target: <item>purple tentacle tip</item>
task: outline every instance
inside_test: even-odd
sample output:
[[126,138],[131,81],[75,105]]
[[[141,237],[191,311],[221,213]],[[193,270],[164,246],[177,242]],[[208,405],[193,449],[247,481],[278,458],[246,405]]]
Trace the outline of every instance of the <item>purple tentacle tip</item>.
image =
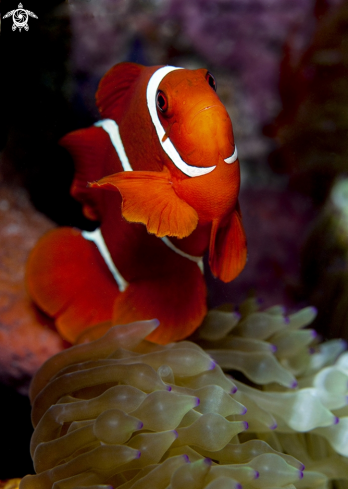
[[238,311],[234,311],[234,314],[238,317],[236,318],[241,319],[242,316],[240,312]]
[[260,474],[259,473],[259,472],[255,470],[254,479],[258,479]]
[[311,331],[311,335],[313,338],[317,338],[318,336],[318,334],[316,330],[312,329]]
[[231,389],[230,394],[235,394],[238,390],[239,389],[235,386],[234,385]]
[[277,423],[275,423],[268,428],[271,430],[275,430],[277,427],[278,426]]
[[196,399],[196,406],[200,405],[200,400],[197,396]]
[[243,408],[243,409],[241,413],[239,414],[243,415],[247,413],[247,409],[244,405]]
[[138,429],[139,430],[143,428],[144,424],[144,423],[140,421],[138,424],[137,430]]
[[249,425],[247,421],[243,421],[245,431],[246,430],[249,428]]
[[301,466],[300,471],[304,471],[305,469],[305,465],[301,463]]
[[213,360],[211,360],[210,365],[208,369],[209,370],[213,370],[215,368],[216,364],[217,363]]
[[242,489],[242,485],[239,483],[237,483],[235,487],[237,488],[235,489]]
[[136,458],[139,459],[141,456],[141,451],[138,451]]
[[299,479],[302,479],[304,476],[303,471],[299,471]]
[[290,322],[290,318],[287,316],[284,317],[284,322],[285,324],[289,324]]
[[172,389],[173,388],[169,385],[167,385],[166,388],[166,390],[170,392]]
[[314,314],[317,314],[318,313],[318,309],[314,306],[311,306],[311,309]]
[[275,353],[277,350],[277,346],[273,344],[271,344],[270,347],[272,353]]
[[298,384],[297,380],[295,380],[290,384],[290,388],[293,389],[295,389],[298,385]]
[[213,465],[212,464],[212,460],[211,459],[207,457],[207,458],[204,459],[204,463],[208,465],[209,466]]
[[172,430],[173,434],[174,432],[175,438],[178,438],[178,432],[176,430]]
[[335,419],[333,424],[336,425],[340,422],[340,421],[339,417],[335,416]]
[[187,454],[184,454],[183,457],[185,461],[185,463],[189,463],[190,462],[189,457]]

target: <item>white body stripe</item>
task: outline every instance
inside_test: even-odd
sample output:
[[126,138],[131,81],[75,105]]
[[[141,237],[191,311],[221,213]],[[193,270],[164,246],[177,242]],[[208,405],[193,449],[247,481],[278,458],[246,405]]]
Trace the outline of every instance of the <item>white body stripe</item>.
[[156,102],[156,98],[158,87],[163,78],[169,73],[180,68],[170,66],[166,66],[159,69],[153,74],[149,81],[146,94],[148,107],[151,118],[156,130],[161,146],[178,169],[188,176],[193,177],[201,176],[209,173],[214,170],[217,166],[205,167],[197,167],[191,166],[184,162],[168,136],[163,142],[163,139],[165,132],[158,116]]
[[113,261],[109,251],[102,235],[100,228],[98,228],[91,232],[86,231],[82,231],[82,236],[87,240],[91,241],[95,243],[100,253],[118,285],[120,292],[123,292],[127,287],[130,284],[125,280],[117,269]]
[[[91,232],[86,231],[82,231],[82,235],[86,240],[94,242],[98,249],[106,264],[108,268],[112,274],[119,288],[120,292],[125,291],[129,283],[125,280],[117,269],[113,261],[109,251],[102,235],[100,228],[98,228]],[[172,250],[182,256],[196,263],[200,269],[203,274],[203,258],[190,255],[180,250],[166,237],[161,237],[162,241]]]
[[223,160],[228,164],[230,164],[236,161],[238,157],[238,153],[237,148],[235,145],[235,149],[233,154],[229,157]]
[[169,237],[161,237],[162,241],[171,249],[178,254],[196,263],[200,269],[202,273],[204,272],[203,263],[203,257],[198,257],[190,255],[177,248],[168,238]]
[[104,120],[97,121],[94,125],[98,127],[102,127],[108,134],[110,138],[111,142],[115,149],[119,157],[124,171],[133,171],[133,170],[126,154],[120,135],[119,129],[117,124],[114,120],[110,119],[102,119]]

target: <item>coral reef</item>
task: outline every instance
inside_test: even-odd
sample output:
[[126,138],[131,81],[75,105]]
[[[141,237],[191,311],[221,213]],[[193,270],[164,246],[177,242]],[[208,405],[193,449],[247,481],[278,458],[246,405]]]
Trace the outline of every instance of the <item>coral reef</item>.
[[0,189],[0,239],[1,243],[0,252],[0,378],[3,383],[14,386],[23,394],[27,394],[29,383],[34,374],[44,361],[61,350],[64,346],[63,342],[56,332],[52,329],[52,321],[37,311],[26,293],[24,282],[24,271],[29,252],[41,234],[53,228],[53,223],[33,209],[29,201],[27,193],[22,189],[1,184]]
[[[156,320],[116,326],[96,341],[75,346],[49,359],[34,378],[31,389],[33,406],[32,419],[35,429],[31,444],[31,451],[37,475],[27,476],[21,482],[20,489],[135,488],[177,488],[181,487],[219,489],[244,487],[259,489],[271,487],[303,488],[308,487],[329,487],[332,480],[342,489],[348,485],[348,425],[347,398],[348,358],[343,341],[335,340],[320,345],[313,330],[304,329],[314,318],[316,311],[309,307],[287,317],[279,306],[259,312],[256,300],[248,300],[240,307],[240,314],[220,309],[209,313],[194,342],[186,341],[162,346],[153,344],[143,339],[159,325]],[[224,374],[217,362],[224,368],[235,373],[235,380]]]

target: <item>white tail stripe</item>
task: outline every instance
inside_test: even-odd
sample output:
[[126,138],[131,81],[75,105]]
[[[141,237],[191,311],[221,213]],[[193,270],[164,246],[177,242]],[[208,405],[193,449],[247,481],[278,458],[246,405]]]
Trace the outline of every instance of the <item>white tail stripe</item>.
[[115,149],[118,155],[122,165],[124,171],[133,171],[125,151],[121,138],[118,126],[116,122],[111,119],[105,119],[95,122],[94,126],[98,127],[102,127],[108,134],[110,138],[111,142]]
[[128,285],[130,284],[125,280],[117,269],[113,261],[109,251],[102,235],[100,228],[98,228],[91,232],[86,231],[82,231],[82,236],[87,240],[94,242],[98,249],[106,264],[108,268],[112,274],[119,288],[120,292],[124,292]]
[[235,145],[235,149],[233,154],[229,157],[223,160],[228,164],[230,164],[236,161],[238,157],[238,153],[237,148]]
[[158,116],[156,104],[156,97],[159,84],[166,75],[171,72],[178,69],[184,69],[171,66],[167,66],[159,69],[153,74],[148,83],[146,95],[147,99],[147,103],[150,115],[158,136],[160,144],[175,166],[188,176],[193,177],[201,176],[209,173],[214,170],[217,166],[205,167],[197,167],[191,166],[184,162],[168,137],[167,137],[163,143],[163,139],[165,132]]
[[202,273],[204,272],[203,259],[203,257],[198,257],[191,255],[188,254],[177,248],[168,238],[169,237],[161,237],[162,241],[171,249],[178,254],[196,263],[200,269]]

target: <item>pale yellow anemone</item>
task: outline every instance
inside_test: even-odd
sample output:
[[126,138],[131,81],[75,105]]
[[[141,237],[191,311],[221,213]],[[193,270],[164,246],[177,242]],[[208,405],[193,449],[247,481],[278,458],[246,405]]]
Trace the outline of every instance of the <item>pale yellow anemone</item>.
[[[341,489],[348,488],[348,354],[343,352],[346,344],[339,340],[318,344],[314,330],[303,329],[315,316],[314,308],[307,308],[286,318],[281,307],[274,307],[259,313],[255,300],[248,300],[241,307],[241,315],[219,310],[210,312],[194,340],[158,346],[143,339],[156,327],[157,322],[147,321],[112,328],[105,336],[94,342],[75,346],[53,357],[43,366],[34,379],[31,390],[33,406],[32,417],[35,430],[31,444],[31,451],[37,475],[24,477],[19,489],[100,489],[104,488],[141,489],[225,489],[304,488],[308,487],[329,488],[333,483]],[[223,373],[222,368],[236,373],[237,380]]]

